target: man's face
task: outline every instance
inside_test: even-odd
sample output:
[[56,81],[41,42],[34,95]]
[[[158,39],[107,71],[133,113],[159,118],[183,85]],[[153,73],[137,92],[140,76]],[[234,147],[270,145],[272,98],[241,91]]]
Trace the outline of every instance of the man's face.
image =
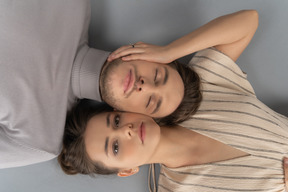
[[104,68],[100,80],[100,89],[102,94],[103,100],[115,108],[120,110],[145,114],[154,117],[163,117],[173,113],[180,104],[184,95],[184,84],[178,72],[169,65],[155,63],[144,61],[134,61],[124,62],[118,59],[117,64],[113,63],[108,63],[108,66]]

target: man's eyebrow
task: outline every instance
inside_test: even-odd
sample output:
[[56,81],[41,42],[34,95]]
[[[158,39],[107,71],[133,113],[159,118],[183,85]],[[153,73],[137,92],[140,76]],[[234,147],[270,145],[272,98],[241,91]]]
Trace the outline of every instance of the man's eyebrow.
[[108,155],[108,149],[109,137],[106,137],[105,141],[105,145],[104,149],[107,157]]
[[164,67],[165,71],[164,80],[163,81],[163,85],[165,85],[168,79],[169,75],[167,67]]

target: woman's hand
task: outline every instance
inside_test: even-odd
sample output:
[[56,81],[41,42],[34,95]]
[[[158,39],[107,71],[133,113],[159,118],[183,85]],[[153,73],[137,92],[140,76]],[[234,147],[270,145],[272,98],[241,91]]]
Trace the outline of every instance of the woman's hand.
[[123,62],[124,61],[139,60],[143,60],[152,62],[163,63],[169,63],[173,61],[178,58],[173,58],[173,54],[169,52],[169,47],[167,46],[159,46],[145,43],[141,42],[137,42],[136,44],[130,45],[126,45],[119,48],[113,52],[112,52],[108,58],[109,62],[115,59],[122,57]]
[[213,46],[228,56],[235,61],[237,60],[252,38],[258,26],[258,13],[254,10],[245,10],[219,17],[211,21],[197,29],[165,46],[158,46],[139,42],[133,45],[128,45],[121,47],[115,51],[109,56],[108,61],[112,61],[114,59],[122,57],[122,59],[126,61],[135,60],[144,60],[152,62],[165,63],[169,63],[177,59],[190,54],[209,47],[213,47]]
[[288,191],[288,158],[286,157],[284,157],[283,162],[284,176],[286,188],[286,191]]

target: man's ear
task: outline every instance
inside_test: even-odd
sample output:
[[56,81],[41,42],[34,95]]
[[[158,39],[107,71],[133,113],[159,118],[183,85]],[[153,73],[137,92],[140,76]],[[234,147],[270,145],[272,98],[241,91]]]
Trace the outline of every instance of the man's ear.
[[118,172],[117,176],[118,175],[120,177],[127,177],[135,174],[139,172],[139,167],[135,167],[135,168],[123,170]]

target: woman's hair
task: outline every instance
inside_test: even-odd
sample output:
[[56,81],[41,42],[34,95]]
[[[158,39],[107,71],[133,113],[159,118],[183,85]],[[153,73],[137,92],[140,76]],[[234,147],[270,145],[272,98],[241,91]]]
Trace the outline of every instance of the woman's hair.
[[183,81],[184,85],[184,95],[182,100],[180,104],[175,111],[171,114],[165,117],[157,119],[155,119],[157,123],[161,126],[165,125],[172,126],[182,122],[190,118],[190,116],[194,114],[198,109],[202,100],[202,96],[200,84],[200,78],[198,74],[192,69],[187,65],[175,61],[170,64],[170,66],[176,69],[180,75]]
[[105,167],[102,163],[98,162],[92,161],[87,154],[84,139],[84,135],[88,121],[97,114],[104,112],[108,112],[113,110],[109,105],[102,103],[86,99],[83,99],[78,101],[67,115],[64,133],[63,140],[63,147],[61,152],[58,157],[58,161],[60,164],[63,171],[67,174],[71,175],[79,173],[83,174],[87,174],[92,176],[95,174],[100,174],[104,175],[117,173],[119,171],[116,169],[109,169]]

